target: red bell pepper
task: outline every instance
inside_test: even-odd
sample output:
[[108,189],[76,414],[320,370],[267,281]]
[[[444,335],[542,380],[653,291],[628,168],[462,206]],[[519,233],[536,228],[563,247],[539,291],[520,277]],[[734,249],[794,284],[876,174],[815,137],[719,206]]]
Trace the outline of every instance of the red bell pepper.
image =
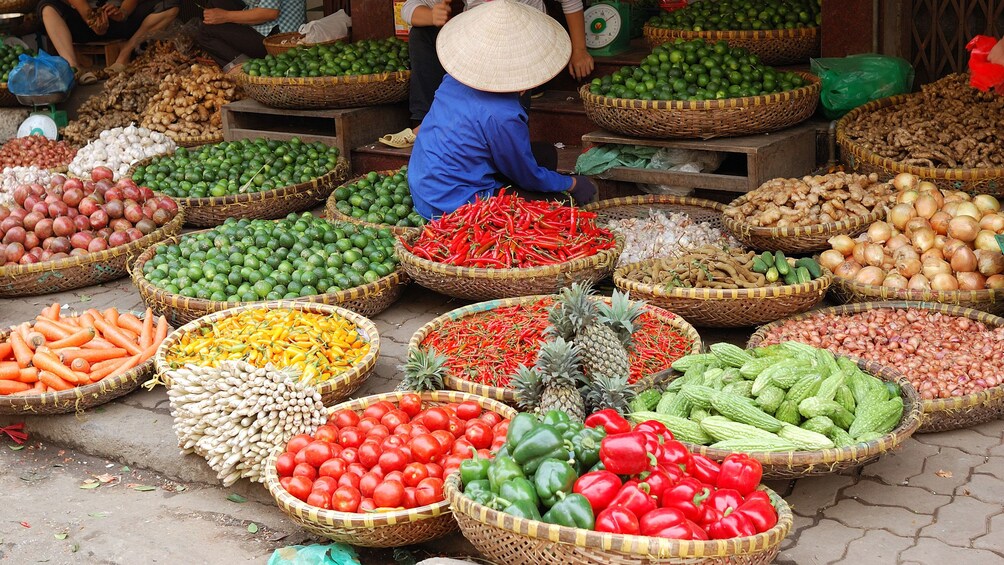
[[631,511],[636,517],[640,518],[644,517],[647,513],[657,508],[657,499],[649,493],[648,486],[635,480],[631,480],[624,484],[608,507],[620,506],[624,507]]
[[689,474],[692,467],[692,455],[685,445],[678,441],[674,440],[670,440],[663,444],[660,451],[657,455],[657,459],[659,464],[667,467],[675,465]]
[[702,508],[706,500],[711,494],[709,488],[696,479],[692,478],[685,478],[664,492],[662,499],[662,508],[674,508],[682,511],[687,518],[698,523],[702,522]]
[[721,466],[721,470],[716,485],[720,488],[737,490],[741,495],[745,496],[755,491],[762,478],[762,466],[760,462],[743,453],[733,453],[725,458]]
[[634,433],[641,433],[646,439],[646,451],[656,459],[661,451],[662,443],[659,436],[651,432],[644,431]]
[[650,494],[658,500],[662,498],[663,493],[682,477],[682,473],[676,476],[671,476],[663,467],[659,467],[646,473],[638,475],[642,482],[648,485]]
[[744,502],[744,498],[737,490],[731,489],[720,489],[715,490],[704,503],[719,512],[724,514],[731,510],[735,510]]
[[765,532],[776,525],[778,518],[774,506],[770,503],[769,498],[755,497],[751,495],[736,509],[735,513],[741,514],[746,517],[755,528],[757,533]]
[[613,506],[605,509],[596,516],[595,523],[595,530],[599,532],[606,532],[620,534],[634,535],[640,533],[640,526],[638,518],[627,508],[620,506]]
[[703,483],[712,487],[716,486],[721,468],[718,463],[701,454],[692,453],[692,464],[690,470],[692,476]]
[[606,437],[602,440],[599,455],[605,469],[617,475],[635,475],[648,469],[651,461],[646,442],[646,435],[638,432],[630,432]]
[[715,539],[727,539],[750,536],[754,535],[758,533],[756,528],[747,516],[740,512],[729,512],[719,520],[706,526],[706,531],[710,538]]
[[699,526],[692,521],[687,519],[681,511],[673,508],[660,508],[648,513],[640,519],[641,535],[686,540],[708,540],[708,534]]
[[603,427],[606,431],[608,435],[613,435],[627,433],[632,431],[631,424],[619,413],[616,410],[608,408],[597,412],[587,417],[584,423],[586,427],[592,428],[599,427]]
[[635,427],[635,431],[652,433],[661,439],[661,443],[673,440],[674,437],[671,431],[661,422],[653,420],[649,420],[639,424]]
[[585,474],[578,478],[574,484],[573,491],[586,497],[589,501],[595,515],[607,508],[617,495],[622,486],[621,478],[609,471],[593,471]]

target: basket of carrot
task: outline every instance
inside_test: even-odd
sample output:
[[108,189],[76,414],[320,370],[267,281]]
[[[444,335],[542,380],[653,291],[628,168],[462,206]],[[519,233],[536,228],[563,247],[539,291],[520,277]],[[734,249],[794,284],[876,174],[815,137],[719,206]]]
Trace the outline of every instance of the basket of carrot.
[[154,353],[166,337],[170,328],[165,317],[155,318],[150,308],[140,316],[112,308],[102,311],[91,309],[74,316],[63,316],[58,302],[44,309],[33,321],[27,321],[0,333],[0,414],[53,414],[73,412],[100,405],[130,392],[152,374]]

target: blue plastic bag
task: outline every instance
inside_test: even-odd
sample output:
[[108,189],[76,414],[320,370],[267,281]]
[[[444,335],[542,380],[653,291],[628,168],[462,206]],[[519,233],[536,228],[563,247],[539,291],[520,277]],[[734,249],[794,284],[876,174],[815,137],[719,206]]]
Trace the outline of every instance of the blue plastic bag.
[[338,543],[333,544],[302,546],[303,545],[289,546],[275,550],[267,565],[360,565],[356,552],[351,546]]
[[10,72],[8,80],[8,88],[12,94],[26,96],[52,94],[68,92],[74,83],[74,73],[66,60],[59,56],[54,57],[40,50],[37,56],[33,57],[26,54],[19,55],[19,64]]

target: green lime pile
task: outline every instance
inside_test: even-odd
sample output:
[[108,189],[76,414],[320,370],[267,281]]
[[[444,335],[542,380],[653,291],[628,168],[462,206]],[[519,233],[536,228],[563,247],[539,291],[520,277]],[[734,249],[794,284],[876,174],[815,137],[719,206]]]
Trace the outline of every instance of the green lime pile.
[[343,214],[370,223],[392,225],[402,227],[417,227],[424,224],[424,219],[414,210],[407,179],[407,165],[394,174],[388,175],[372,172],[356,182],[337,188],[334,192],[336,209]]
[[648,20],[648,25],[657,28],[698,31],[723,30],[765,30],[788,29],[819,26],[821,22],[821,0],[716,0],[697,2],[675,11],[660,14]]
[[654,49],[639,66],[622,68],[617,72],[591,81],[590,93],[618,98],[650,100],[704,100],[734,98],[768,94],[792,90],[806,84],[804,79],[796,73],[779,71],[761,63],[760,58],[743,48],[732,48],[724,40],[712,44],[701,39],[686,41],[680,38]]
[[0,82],[6,83],[9,77],[9,73],[16,67],[19,62],[19,56],[22,54],[32,54],[29,50],[17,45],[7,45],[0,42]]
[[251,76],[280,77],[310,77],[364,75],[409,70],[408,43],[394,37],[379,40],[365,40],[352,43],[337,42],[333,44],[294,48],[278,55],[269,55],[261,59],[253,59],[244,63],[243,70]]
[[278,141],[261,139],[224,142],[190,149],[180,148],[172,155],[157,158],[147,165],[136,168],[133,177],[136,183],[173,197],[220,197],[226,195],[265,191],[311,181],[335,168],[339,155],[338,149],[319,143],[304,143],[297,138],[286,141]]
[[159,247],[153,257],[144,264],[144,276],[155,286],[169,292],[185,296],[218,301],[243,302],[262,300],[293,299],[319,294],[336,292],[374,281],[393,272],[398,262],[394,253],[394,235],[387,229],[362,228],[348,223],[331,223],[305,213],[289,215],[281,221],[230,219],[215,229],[183,236],[178,243]]

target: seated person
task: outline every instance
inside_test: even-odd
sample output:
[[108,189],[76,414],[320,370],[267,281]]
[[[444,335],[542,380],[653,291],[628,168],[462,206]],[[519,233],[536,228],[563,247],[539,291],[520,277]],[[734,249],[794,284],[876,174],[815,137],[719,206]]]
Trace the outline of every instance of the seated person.
[[[114,0],[106,2],[102,0],[40,0],[37,10],[46,32],[57,53],[77,72],[78,62],[73,44],[113,40],[126,40],[116,61],[107,61],[109,72],[120,72],[125,69],[133,52],[145,38],[166,28],[179,14],[180,0]],[[85,85],[97,82],[94,73],[86,71],[77,75],[77,82]]]
[[270,35],[297,31],[306,22],[305,0],[210,0],[204,10],[203,20],[196,35],[196,43],[209,54],[226,71],[248,58],[262,58],[268,54],[262,41]]
[[596,186],[588,177],[563,175],[540,165],[538,159],[545,160],[542,149],[547,149],[552,167],[558,163],[554,145],[543,144],[535,151],[531,147],[526,111],[520,102],[520,95],[550,80],[568,64],[571,48],[568,36],[557,22],[542,12],[512,0],[494,0],[454,18],[444,26],[437,40],[438,56],[447,74],[436,93],[412,152],[409,164],[408,183],[416,211],[427,220],[452,212],[466,203],[491,196],[504,185],[512,183],[525,198],[544,198],[567,190],[579,204],[591,201],[596,196]]
[[[443,79],[445,72],[436,55],[436,37],[451,15],[450,0],[407,0],[402,8],[402,17],[411,27],[409,34],[409,55],[411,67],[409,106],[412,121],[420,124],[429,110],[435,93]],[[572,52],[568,67],[571,76],[580,80],[592,73],[594,62],[586,47],[582,0],[560,0],[572,43]],[[381,138],[381,142],[393,146],[405,147],[412,144],[419,126]],[[527,5],[545,12],[544,0],[518,0]],[[481,5],[486,0],[465,0],[465,11]],[[528,94],[523,101],[528,107],[529,101]]]

